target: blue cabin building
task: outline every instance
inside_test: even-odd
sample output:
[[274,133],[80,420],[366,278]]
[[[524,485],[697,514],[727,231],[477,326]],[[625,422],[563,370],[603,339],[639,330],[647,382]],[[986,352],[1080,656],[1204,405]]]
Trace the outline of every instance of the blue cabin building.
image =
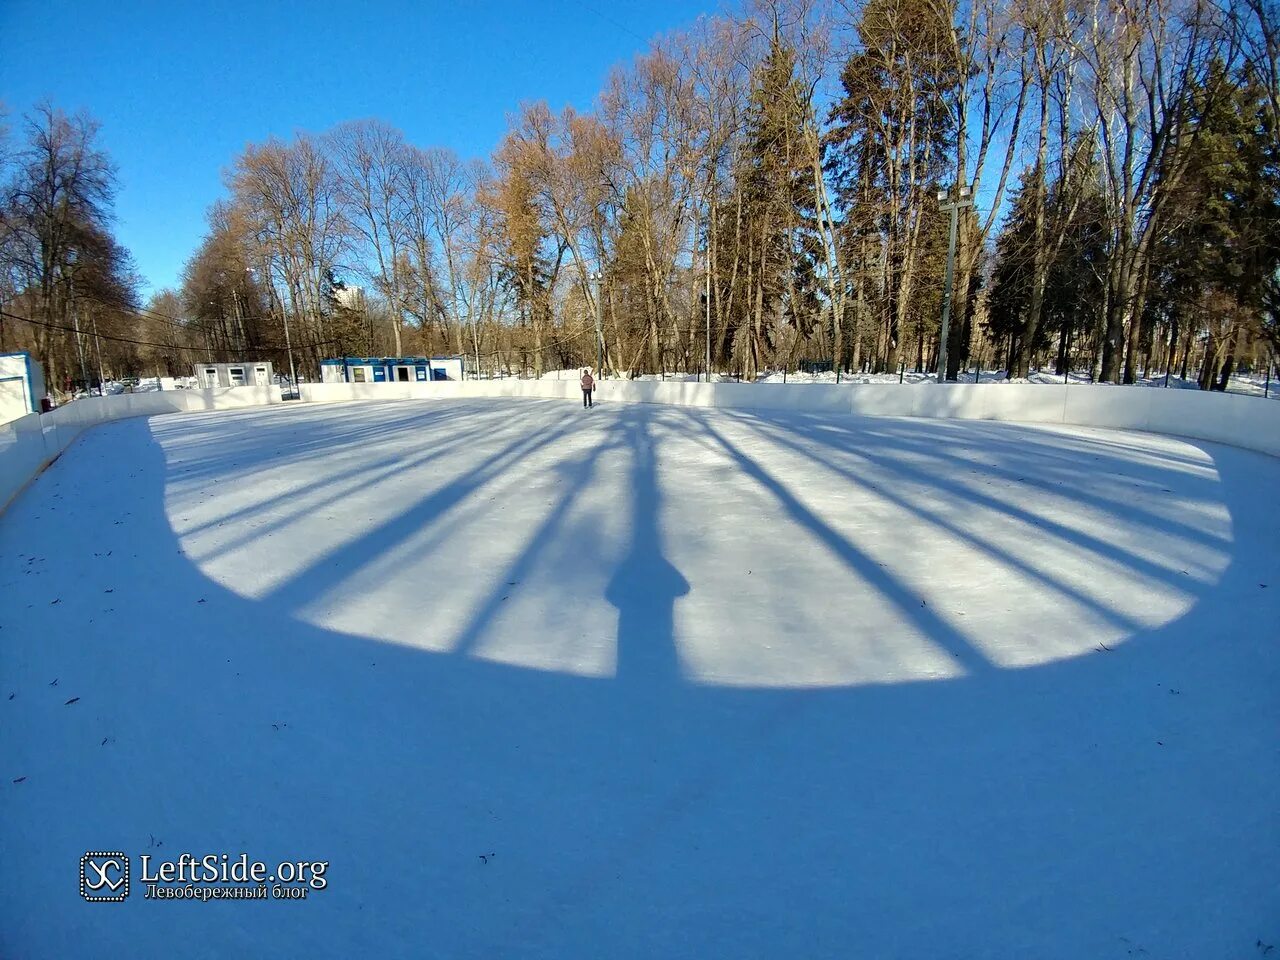
[[463,379],[463,359],[459,357],[347,357],[320,361],[321,379],[323,383],[431,382]]

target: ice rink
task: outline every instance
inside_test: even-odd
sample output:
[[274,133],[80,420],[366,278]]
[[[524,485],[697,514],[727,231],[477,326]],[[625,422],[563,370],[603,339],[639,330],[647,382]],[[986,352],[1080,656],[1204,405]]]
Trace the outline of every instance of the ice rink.
[[[0,517],[0,958],[181,956],[574,957],[1237,958],[1280,947],[1280,460],[1212,443],[1091,429],[603,404],[590,412],[562,400],[478,400],[316,405],[118,421],[85,434]],[[137,887],[125,903],[84,903],[76,884],[86,850],[328,861],[327,886],[300,902],[153,902]]]

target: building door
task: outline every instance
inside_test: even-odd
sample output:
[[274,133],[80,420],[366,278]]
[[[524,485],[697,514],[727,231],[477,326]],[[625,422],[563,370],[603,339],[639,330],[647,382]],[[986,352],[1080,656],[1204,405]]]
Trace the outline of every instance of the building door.
[[396,369],[396,378],[398,382],[409,382],[410,378],[409,373],[409,368],[404,366],[398,366]]

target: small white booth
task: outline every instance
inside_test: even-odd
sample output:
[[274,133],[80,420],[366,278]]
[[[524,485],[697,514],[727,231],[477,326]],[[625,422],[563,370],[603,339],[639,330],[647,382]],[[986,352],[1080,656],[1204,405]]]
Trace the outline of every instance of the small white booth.
[[206,363],[194,365],[194,373],[200,389],[212,389],[218,387],[260,386],[270,386],[274,381],[272,363],[265,361],[244,361],[228,363]]
[[40,410],[40,401],[45,395],[45,384],[41,365],[25,352],[0,354],[0,423],[6,423]]

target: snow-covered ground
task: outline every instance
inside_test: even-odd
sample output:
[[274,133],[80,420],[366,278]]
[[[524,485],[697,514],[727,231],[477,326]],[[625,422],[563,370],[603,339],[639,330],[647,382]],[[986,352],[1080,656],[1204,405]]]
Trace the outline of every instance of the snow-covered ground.
[[[1280,623],[1280,461],[1226,446],[1099,430],[602,404],[588,413],[568,401],[349,403],[121,421],[88,432],[0,518],[0,957],[183,956],[1252,958],[1280,940],[1279,752]],[[252,859],[328,861],[327,886],[300,902],[159,902],[142,899],[138,858],[244,852]],[[80,856],[91,849],[132,855],[135,891],[125,903],[84,903],[77,891]]]

